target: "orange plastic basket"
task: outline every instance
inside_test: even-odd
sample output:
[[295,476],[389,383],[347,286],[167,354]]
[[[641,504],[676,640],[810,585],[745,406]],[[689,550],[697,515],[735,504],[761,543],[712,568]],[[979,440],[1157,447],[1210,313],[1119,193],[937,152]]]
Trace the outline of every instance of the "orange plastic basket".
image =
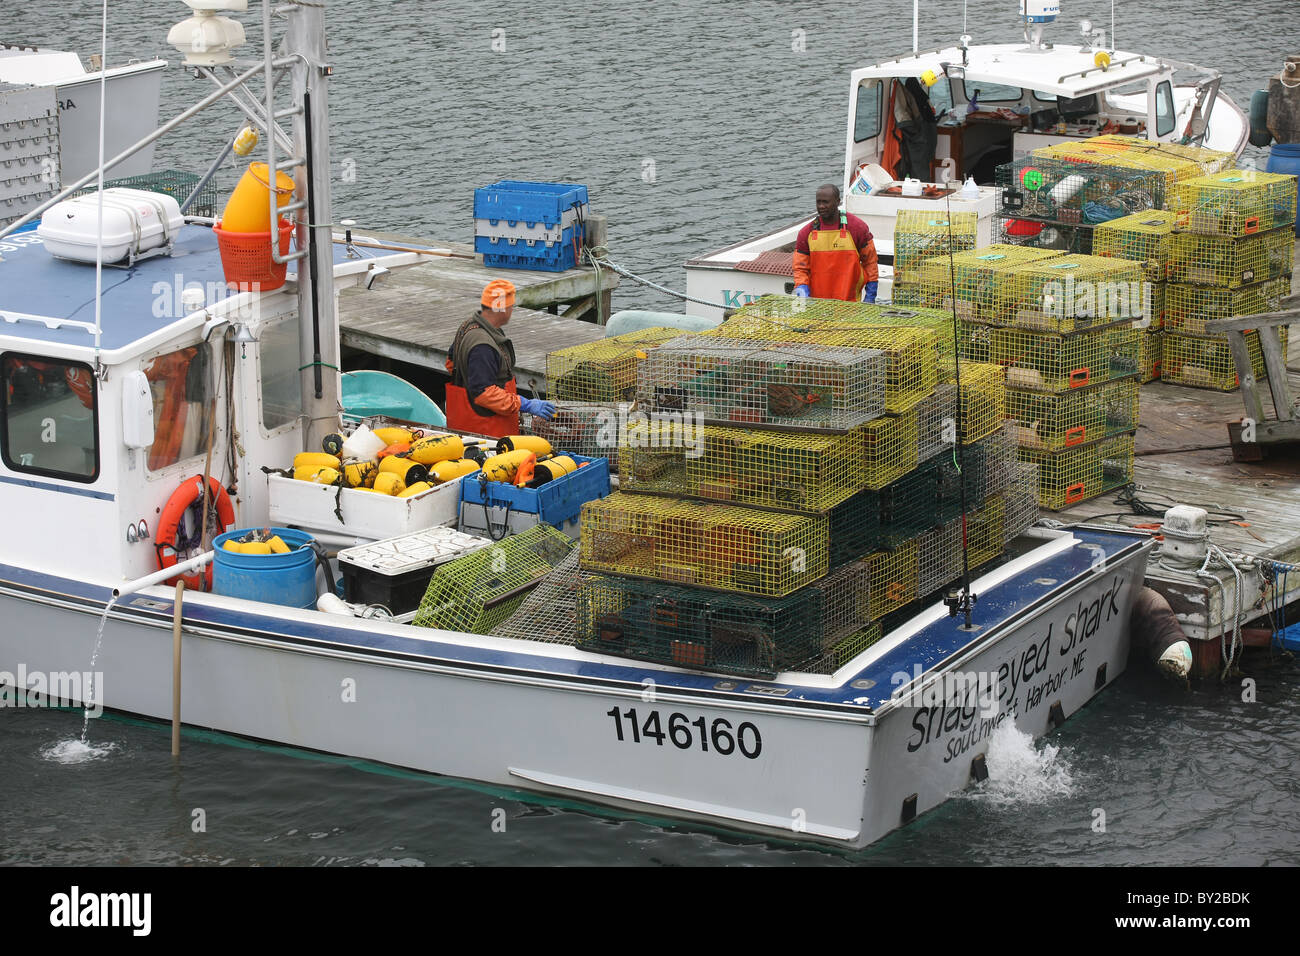
[[[286,280],[287,263],[276,263],[271,259],[270,232],[251,233],[229,232],[222,229],[219,220],[213,227],[218,243],[223,269],[227,283],[245,290],[266,292],[282,287]],[[295,224],[291,219],[281,219],[279,226],[279,250],[281,255],[288,255]]]

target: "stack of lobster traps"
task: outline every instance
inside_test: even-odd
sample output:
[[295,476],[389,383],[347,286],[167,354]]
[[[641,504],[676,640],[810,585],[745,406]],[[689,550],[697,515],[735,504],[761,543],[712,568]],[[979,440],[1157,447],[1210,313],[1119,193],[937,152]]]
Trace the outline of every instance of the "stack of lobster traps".
[[635,406],[619,448],[620,492],[583,507],[578,569],[568,572],[576,590],[576,644],[592,651],[746,676],[772,676],[782,671],[831,672],[867,648],[895,623],[963,574],[962,551],[972,569],[1000,557],[1009,542],[1037,519],[1034,468],[1016,460],[1014,441],[1003,423],[1006,407],[1005,373],[993,363],[957,362],[957,343],[951,315],[930,310],[772,296],[750,304],[712,330],[662,342],[639,362]]

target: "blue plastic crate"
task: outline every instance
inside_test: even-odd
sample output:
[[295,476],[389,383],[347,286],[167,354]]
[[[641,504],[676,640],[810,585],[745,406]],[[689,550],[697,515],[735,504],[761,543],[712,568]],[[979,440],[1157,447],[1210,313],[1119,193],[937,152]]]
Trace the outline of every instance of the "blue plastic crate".
[[579,463],[588,462],[586,466],[536,488],[522,488],[503,482],[488,481],[471,475],[461,481],[461,503],[485,505],[490,509],[508,509],[516,513],[536,514],[539,520],[559,527],[579,516],[583,503],[610,495],[610,475],[608,458],[590,458],[574,454],[569,456]]
[[565,211],[588,203],[587,186],[573,184],[532,182],[503,180],[489,186],[476,189],[474,197],[474,218],[509,224],[533,224],[560,225]]
[[484,265],[489,268],[526,269],[537,271],[557,272],[575,268],[579,263],[586,238],[580,225],[564,230],[562,241],[549,243],[538,240],[532,241],[521,239],[512,241],[508,238],[480,236],[475,238],[475,251],[484,255]]

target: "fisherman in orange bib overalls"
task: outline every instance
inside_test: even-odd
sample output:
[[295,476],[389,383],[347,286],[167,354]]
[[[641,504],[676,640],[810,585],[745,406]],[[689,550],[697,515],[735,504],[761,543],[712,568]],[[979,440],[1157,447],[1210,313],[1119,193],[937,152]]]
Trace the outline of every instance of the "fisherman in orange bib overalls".
[[802,228],[798,234],[793,260],[796,296],[851,301],[875,302],[878,286],[878,259],[870,229],[862,219],[839,210],[840,190],[832,184],[824,184],[816,192],[817,217]]

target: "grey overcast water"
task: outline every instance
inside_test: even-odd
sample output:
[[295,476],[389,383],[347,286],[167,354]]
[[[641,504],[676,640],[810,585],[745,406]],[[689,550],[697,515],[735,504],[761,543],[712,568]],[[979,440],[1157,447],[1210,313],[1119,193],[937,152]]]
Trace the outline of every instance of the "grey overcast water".
[[[69,765],[49,760],[42,752],[80,732],[81,714],[0,707],[0,761],[11,784],[0,790],[0,864],[643,864],[860,865],[909,864],[1251,865],[1300,863],[1300,667],[1256,657],[1244,666],[1257,683],[1254,702],[1243,702],[1240,685],[1175,690],[1136,667],[1053,736],[1032,749],[1009,744],[987,792],[959,797],[862,853],[849,855],[530,800],[467,784],[198,733],[187,734],[180,768],[171,766],[167,726],[109,716],[91,724],[91,741],[114,746],[99,760]],[[335,218],[433,239],[470,241],[473,188],[502,178],[586,182],[594,209],[609,216],[612,257],[645,276],[682,290],[684,260],[810,212],[815,185],[841,178],[849,69],[911,49],[911,3],[906,0],[827,2],[435,2],[331,2],[327,9],[335,77],[331,90]],[[1194,0],[1120,0],[1117,44],[1222,69],[1225,89],[1242,107],[1300,44],[1295,0],[1238,0],[1230,5]],[[99,2],[10,2],[0,7],[0,40],[93,53],[100,48]],[[109,63],[158,55],[178,63],[164,36],[189,11],[176,0],[110,2]],[[242,120],[232,107],[207,112],[159,145],[155,165],[200,172]],[[970,0],[967,29],[979,43],[1017,38],[1016,0]],[[922,0],[921,46],[947,44],[963,32],[960,0]],[[1048,37],[1072,38],[1082,17],[1110,30],[1107,0],[1063,0],[1063,17]],[[173,116],[210,89],[173,66],[164,80],[162,118]],[[623,284],[614,305],[680,310],[673,300]],[[196,807],[206,813],[206,833],[191,829]],[[504,30],[505,52],[492,51],[495,30]],[[241,16],[254,37],[261,21],[252,13]],[[804,30],[805,51],[791,49],[795,30]],[[1105,811],[1105,833],[1094,830],[1097,808]]]

